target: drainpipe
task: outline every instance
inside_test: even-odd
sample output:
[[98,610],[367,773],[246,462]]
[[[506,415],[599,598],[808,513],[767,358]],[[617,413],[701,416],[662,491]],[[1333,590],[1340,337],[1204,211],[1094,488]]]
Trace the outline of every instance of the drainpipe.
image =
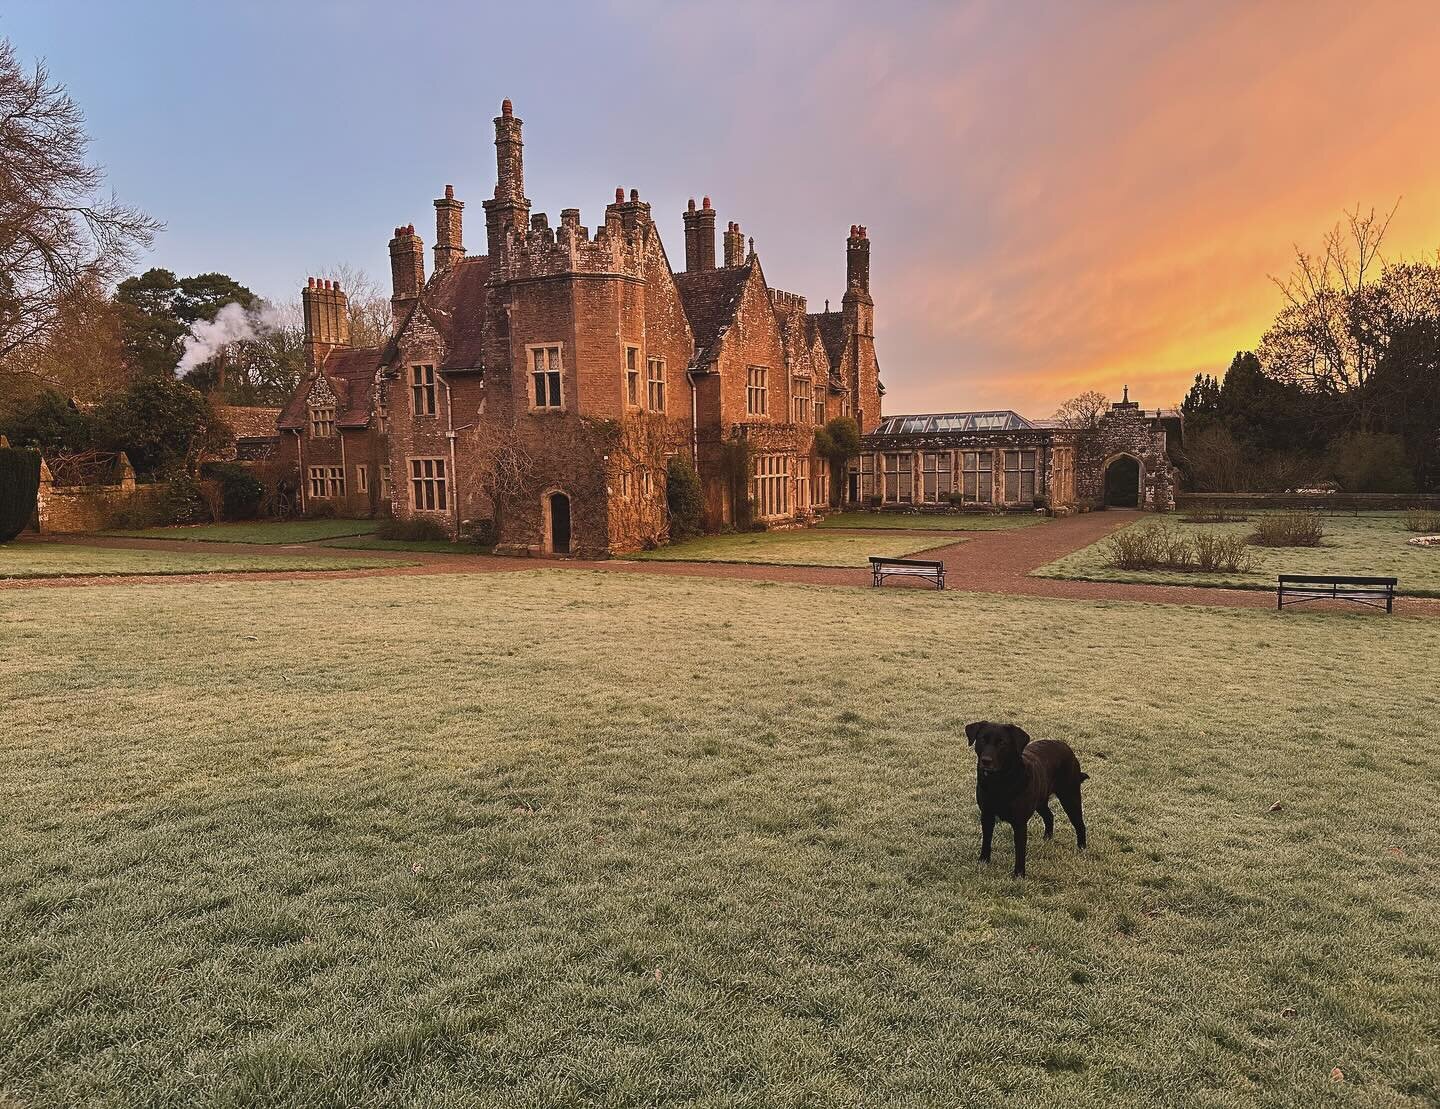
[[455,441],[458,434],[453,424],[453,398],[448,381],[442,374],[441,381],[445,388],[447,416],[447,438],[450,467],[450,483],[452,512],[454,516],[454,537],[458,541],[460,534],[460,506],[458,475],[456,460]]
[[698,400],[695,379],[691,370],[688,366],[685,372],[687,380],[691,390],[692,427],[691,434],[692,456],[692,462],[698,474]]
[[340,446],[342,477],[342,488],[346,490],[345,496],[346,508],[348,510],[351,497],[351,486],[348,473],[343,430],[337,426],[335,431],[340,440]]
[[299,472],[297,485],[299,494],[299,510],[302,515],[306,512],[306,473],[303,452],[303,429],[296,429],[294,433],[297,440],[297,455]]

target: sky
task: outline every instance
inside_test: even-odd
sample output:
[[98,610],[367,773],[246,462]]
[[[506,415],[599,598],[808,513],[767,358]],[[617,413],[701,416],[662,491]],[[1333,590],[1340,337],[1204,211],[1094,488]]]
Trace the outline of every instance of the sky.
[[1177,404],[1197,372],[1222,372],[1236,350],[1252,348],[1282,303],[1272,279],[1288,273],[1297,247],[1314,250],[1347,208],[1398,208],[1386,246],[1389,257],[1419,257],[1440,248],[1440,8],[1432,2],[1107,2],[883,3],[399,3],[8,0],[0,25],[23,59],[43,58],[85,111],[94,149],[116,194],[167,224],[143,262],[185,274],[220,270],[277,302],[294,299],[307,274],[358,266],[388,286],[387,242],[395,225],[413,222],[430,248],[434,237],[433,201],[450,182],[467,202],[467,245],[483,247],[482,201],[494,188],[493,118],[507,96],[524,122],[526,190],[538,212],[576,206],[592,227],[619,185],[650,202],[674,267],[683,267],[682,211],[688,198],[711,195],[721,222],[740,221],[772,285],[807,295],[813,311],[844,295],[844,240],[852,223],[869,227],[877,340],[888,413],[1005,408],[1040,417],[1086,388],[1156,406]]

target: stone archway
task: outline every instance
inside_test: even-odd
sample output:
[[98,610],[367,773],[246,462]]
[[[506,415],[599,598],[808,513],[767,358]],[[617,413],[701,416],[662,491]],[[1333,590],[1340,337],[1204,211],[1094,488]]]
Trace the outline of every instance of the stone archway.
[[1143,493],[1144,465],[1136,455],[1123,453],[1111,457],[1106,461],[1102,473],[1103,503],[1108,507],[1118,507],[1133,508],[1142,507],[1144,502]]
[[571,553],[573,544],[572,506],[570,496],[561,490],[550,490],[542,496],[543,547],[544,553],[554,555],[567,555]]

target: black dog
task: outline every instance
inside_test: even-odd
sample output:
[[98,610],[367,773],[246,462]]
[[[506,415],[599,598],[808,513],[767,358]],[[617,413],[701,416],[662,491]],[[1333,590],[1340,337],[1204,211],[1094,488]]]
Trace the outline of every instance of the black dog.
[[1086,830],[1082,814],[1081,783],[1087,779],[1070,745],[1058,740],[1031,740],[1028,734],[1018,726],[981,721],[966,725],[966,734],[977,755],[977,780],[976,795],[982,819],[982,843],[980,861],[989,863],[994,828],[997,818],[1012,824],[1015,848],[1014,877],[1024,877],[1027,839],[1027,822],[1037,809],[1043,818],[1046,840],[1053,836],[1054,817],[1047,800],[1054,793],[1076,831],[1078,850],[1086,847]]

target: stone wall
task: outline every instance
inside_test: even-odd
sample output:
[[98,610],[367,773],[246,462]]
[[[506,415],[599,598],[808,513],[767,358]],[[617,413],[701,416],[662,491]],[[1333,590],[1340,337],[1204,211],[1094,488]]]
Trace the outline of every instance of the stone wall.
[[118,482],[105,485],[57,485],[43,460],[37,503],[38,530],[43,534],[80,533],[104,530],[113,525],[116,515],[124,511],[158,515],[168,490],[168,483],[137,485],[132,468],[122,453]]

